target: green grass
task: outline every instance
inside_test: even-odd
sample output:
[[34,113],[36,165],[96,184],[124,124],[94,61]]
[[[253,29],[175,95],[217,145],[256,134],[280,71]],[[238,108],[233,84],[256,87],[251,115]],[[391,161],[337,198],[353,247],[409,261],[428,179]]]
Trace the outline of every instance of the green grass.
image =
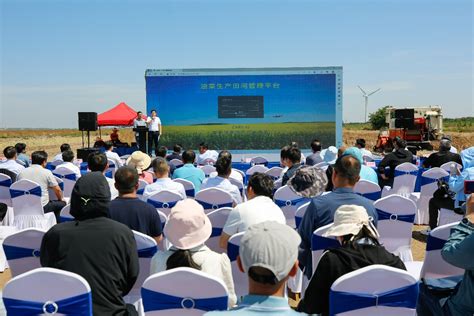
[[464,118],[459,118],[453,119],[445,118],[443,122],[444,127],[444,131],[449,132],[447,131],[460,132],[474,132],[474,117],[462,117]]
[[219,149],[272,149],[279,148],[293,141],[297,142],[301,148],[309,148],[310,141],[314,138],[318,138],[324,143],[335,143],[335,138],[334,132],[335,128],[335,124],[330,122],[319,122],[317,123],[273,123],[251,124],[198,125],[186,126],[164,126],[163,136],[160,139],[160,143],[170,148],[173,144],[178,143],[182,144],[186,148],[196,148],[200,142],[207,142],[212,148]]

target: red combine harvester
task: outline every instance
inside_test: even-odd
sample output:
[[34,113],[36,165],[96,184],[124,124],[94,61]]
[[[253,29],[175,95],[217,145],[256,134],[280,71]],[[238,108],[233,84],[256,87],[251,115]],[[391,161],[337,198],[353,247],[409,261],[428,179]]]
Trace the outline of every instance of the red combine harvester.
[[386,108],[386,122],[387,128],[380,131],[374,151],[381,152],[387,152],[393,150],[392,141],[397,136],[403,139],[407,142],[407,146],[410,150],[415,152],[422,149],[429,150],[434,149],[430,141],[440,139],[443,133],[443,118],[440,106],[430,106],[428,107],[418,107],[398,109],[393,107]]

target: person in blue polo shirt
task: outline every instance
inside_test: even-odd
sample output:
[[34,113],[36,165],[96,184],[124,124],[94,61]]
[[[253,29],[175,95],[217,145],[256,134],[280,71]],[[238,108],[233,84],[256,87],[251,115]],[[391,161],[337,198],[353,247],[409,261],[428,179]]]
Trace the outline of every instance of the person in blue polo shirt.
[[195,160],[196,156],[193,150],[189,149],[182,153],[182,160],[184,164],[183,166],[175,170],[173,174],[173,179],[180,178],[192,182],[195,188],[196,194],[200,190],[202,182],[205,178],[204,172],[200,169],[194,166],[193,164]]
[[234,308],[228,311],[209,312],[204,315],[208,316],[229,315],[243,315],[247,316],[268,315],[288,316],[293,315],[304,315],[293,310],[288,304],[288,300],[285,296],[286,284],[289,277],[296,275],[298,268],[298,246],[301,240],[296,231],[289,226],[272,221],[266,221],[250,226],[241,240],[237,262],[239,269],[248,275],[249,287],[249,294],[243,297],[240,303]]

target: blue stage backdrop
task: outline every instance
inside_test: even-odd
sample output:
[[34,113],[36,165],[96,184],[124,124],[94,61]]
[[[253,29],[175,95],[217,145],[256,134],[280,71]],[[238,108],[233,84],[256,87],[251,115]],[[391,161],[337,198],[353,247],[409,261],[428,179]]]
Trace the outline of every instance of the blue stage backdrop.
[[156,109],[163,125],[163,136],[160,142],[168,147],[180,142],[184,147],[196,148],[199,143],[206,142],[216,149],[259,150],[278,149],[292,141],[298,142],[301,148],[308,148],[312,139],[319,138],[325,146],[342,144],[342,67],[314,67],[310,68],[217,69],[183,69],[147,70],[145,74],[146,84],[147,112]]

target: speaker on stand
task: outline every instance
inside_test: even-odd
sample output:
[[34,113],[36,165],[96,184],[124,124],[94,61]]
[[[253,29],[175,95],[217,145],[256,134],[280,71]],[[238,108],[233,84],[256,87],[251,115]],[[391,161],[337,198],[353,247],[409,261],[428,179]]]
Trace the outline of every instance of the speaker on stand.
[[[78,125],[79,129],[82,133],[82,149],[77,151],[77,157],[84,160],[87,160],[87,156],[92,152],[97,150],[90,148],[90,131],[95,131],[98,129],[97,116],[97,112],[78,112]],[[84,131],[88,132],[87,133],[87,148],[85,148],[84,137]]]

